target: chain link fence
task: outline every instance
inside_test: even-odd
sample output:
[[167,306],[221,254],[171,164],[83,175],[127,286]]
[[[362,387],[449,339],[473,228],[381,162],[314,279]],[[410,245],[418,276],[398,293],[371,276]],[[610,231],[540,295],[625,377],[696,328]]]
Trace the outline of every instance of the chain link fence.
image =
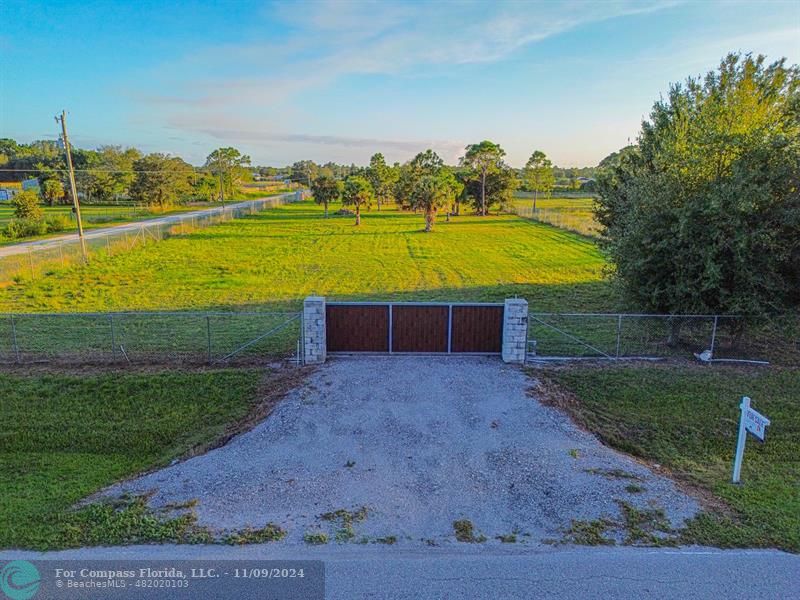
[[510,203],[507,208],[508,212],[521,217],[553,225],[557,227],[591,237],[599,237],[600,226],[591,215],[587,216],[580,211],[573,211],[562,209],[532,208],[534,207]]
[[751,324],[736,316],[691,315],[599,314],[575,314],[529,313],[528,328],[528,356],[535,360],[566,358],[577,359],[585,358],[604,359],[637,358],[698,358],[702,360],[738,362],[767,361],[779,364],[800,365],[800,334],[797,330],[797,320],[786,317],[785,321]]
[[[290,202],[302,199],[304,192],[300,191],[247,201],[212,209],[171,215],[157,219],[153,222],[145,221],[118,226],[107,232],[87,230],[84,236],[88,256],[109,255],[129,251],[135,247],[162,240],[171,236],[186,234],[196,230],[252,214]],[[25,243],[13,248],[13,253],[0,254],[0,284],[25,279],[35,279],[45,275],[54,269],[82,262],[82,254],[79,240],[76,236],[72,239]]]
[[[116,313],[0,314],[0,364],[107,364],[258,364],[279,359],[300,359],[302,354],[302,312],[122,312]],[[530,313],[528,319],[528,360],[574,359],[648,359],[671,358],[740,362],[766,361],[780,365],[800,365],[800,317],[750,324],[738,317],[705,315],[582,314]]]
[[236,364],[259,363],[271,360],[301,357],[301,312],[171,313],[129,313],[70,314],[16,314],[0,315],[0,363],[104,364],[108,363],[155,364]]

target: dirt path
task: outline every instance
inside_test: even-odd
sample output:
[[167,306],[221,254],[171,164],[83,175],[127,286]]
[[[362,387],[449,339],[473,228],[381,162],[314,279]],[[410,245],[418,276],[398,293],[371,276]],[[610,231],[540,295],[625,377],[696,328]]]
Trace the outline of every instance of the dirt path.
[[400,544],[438,545],[455,543],[453,521],[468,520],[475,526],[475,536],[485,535],[487,544],[500,544],[496,537],[516,534],[517,544],[563,538],[573,519],[588,521],[602,518],[623,521],[623,502],[644,512],[660,507],[675,526],[698,510],[696,502],[677,490],[672,482],[599,443],[594,437],[574,426],[565,416],[529,397],[531,382],[521,370],[487,358],[382,357],[332,360],[313,374],[304,386],[292,392],[265,422],[218,449],[111,489],[110,493],[156,491],[151,501],[154,506],[197,500],[198,523],[220,529],[259,527],[271,521],[289,530],[283,544],[301,544],[306,531],[326,531],[332,538],[347,525],[341,519],[325,520],[319,515],[342,510],[353,513],[366,506],[366,519],[353,519],[353,542],[395,537]]

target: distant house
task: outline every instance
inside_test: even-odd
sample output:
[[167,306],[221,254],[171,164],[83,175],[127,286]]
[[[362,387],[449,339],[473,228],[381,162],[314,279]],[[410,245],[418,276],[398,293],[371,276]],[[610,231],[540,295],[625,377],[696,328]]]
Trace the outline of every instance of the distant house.
[[11,200],[16,193],[20,191],[21,187],[19,182],[14,181],[12,182],[0,182],[0,202],[6,202]]
[[21,186],[23,190],[30,190],[28,189],[39,190],[39,182],[37,178],[31,178],[22,181]]

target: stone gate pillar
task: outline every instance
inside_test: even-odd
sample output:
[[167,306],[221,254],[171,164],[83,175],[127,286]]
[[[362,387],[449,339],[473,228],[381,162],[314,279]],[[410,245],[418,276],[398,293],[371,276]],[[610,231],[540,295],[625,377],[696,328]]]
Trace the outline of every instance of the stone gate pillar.
[[326,359],[326,346],[325,297],[317,296],[305,297],[303,309],[303,350],[305,364],[317,364],[324,363]]
[[524,298],[505,299],[504,309],[502,349],[502,360],[507,363],[524,363],[527,349],[528,303]]

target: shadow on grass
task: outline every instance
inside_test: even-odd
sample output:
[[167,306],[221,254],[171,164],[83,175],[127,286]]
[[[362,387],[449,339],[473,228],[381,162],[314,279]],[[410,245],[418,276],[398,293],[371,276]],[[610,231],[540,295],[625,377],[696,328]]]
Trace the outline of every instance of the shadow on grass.
[[[404,290],[349,294],[338,293],[327,290],[314,289],[313,283],[309,283],[309,291],[300,294],[295,298],[261,302],[233,304],[207,304],[193,308],[190,312],[215,311],[230,312],[293,311],[301,310],[304,298],[311,295],[323,295],[328,301],[377,302],[502,302],[507,298],[525,298],[529,304],[529,310],[533,312],[577,312],[594,310],[611,312],[624,309],[622,303],[608,282],[599,281],[586,283],[550,284],[502,283],[490,286],[426,288],[415,290]],[[308,278],[313,280],[313,273]]]

